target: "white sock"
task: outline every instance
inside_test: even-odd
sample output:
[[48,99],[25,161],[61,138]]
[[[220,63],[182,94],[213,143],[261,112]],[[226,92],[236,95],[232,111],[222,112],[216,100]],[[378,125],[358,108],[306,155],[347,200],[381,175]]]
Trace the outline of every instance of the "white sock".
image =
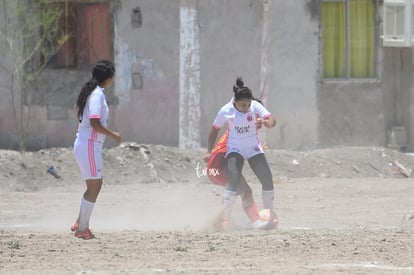
[[263,205],[264,209],[269,209],[273,210],[274,208],[274,190],[264,190],[262,191],[262,195]]
[[82,197],[78,223],[79,231],[83,231],[87,228],[89,227],[89,222],[92,212],[95,203],[87,201],[84,197]]
[[224,190],[223,199],[224,217],[226,219],[230,219],[230,217],[232,209],[237,197],[236,192],[231,191],[227,190]]

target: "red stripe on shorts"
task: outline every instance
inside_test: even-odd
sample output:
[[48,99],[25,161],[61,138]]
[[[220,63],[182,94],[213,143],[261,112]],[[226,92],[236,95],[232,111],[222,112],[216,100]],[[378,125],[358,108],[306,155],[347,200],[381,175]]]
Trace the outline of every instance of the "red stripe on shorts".
[[88,142],[88,154],[90,169],[91,175],[92,177],[96,177],[97,174],[96,167],[95,159],[94,154],[94,141],[91,139],[89,139]]

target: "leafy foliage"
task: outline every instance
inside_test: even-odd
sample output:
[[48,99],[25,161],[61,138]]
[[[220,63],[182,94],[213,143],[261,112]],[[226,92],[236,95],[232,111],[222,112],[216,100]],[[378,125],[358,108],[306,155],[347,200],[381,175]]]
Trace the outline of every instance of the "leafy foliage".
[[0,43],[5,43],[9,58],[0,60],[0,68],[7,72],[10,80],[9,85],[10,98],[16,130],[20,140],[19,148],[21,152],[25,151],[27,131],[30,119],[32,90],[27,88],[36,82],[40,74],[45,68],[50,60],[57,52],[69,39],[69,35],[61,31],[59,27],[63,12],[57,5],[49,0],[29,0],[9,1],[3,0],[0,5],[1,16],[4,20],[0,22]]

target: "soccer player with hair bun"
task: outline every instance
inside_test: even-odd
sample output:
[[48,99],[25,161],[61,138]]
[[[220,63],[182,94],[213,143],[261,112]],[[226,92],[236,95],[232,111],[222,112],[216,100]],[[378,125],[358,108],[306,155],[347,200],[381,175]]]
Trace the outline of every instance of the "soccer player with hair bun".
[[[270,112],[263,106],[259,100],[255,100],[250,89],[244,85],[243,80],[239,77],[233,87],[234,96],[231,101],[224,105],[219,111],[214,121],[209,134],[207,154],[205,158],[209,165],[214,165],[210,162],[216,161],[216,154],[218,149],[214,146],[220,129],[227,126],[227,130],[221,139],[218,144],[226,144],[220,148],[225,150],[225,160],[227,167],[226,171],[227,183],[223,196],[223,213],[218,227],[221,229],[228,229],[232,209],[238,194],[242,195],[242,202],[244,210],[247,214],[253,223],[253,227],[259,229],[274,229],[277,224],[277,217],[274,211],[274,188],[271,170],[265,157],[263,148],[259,140],[258,133],[258,128],[262,127],[271,128],[276,125],[276,121]],[[260,219],[257,211],[257,207],[253,199],[250,187],[241,173],[244,163],[246,159],[262,185],[262,193],[263,207],[270,210],[270,218],[266,221]]]

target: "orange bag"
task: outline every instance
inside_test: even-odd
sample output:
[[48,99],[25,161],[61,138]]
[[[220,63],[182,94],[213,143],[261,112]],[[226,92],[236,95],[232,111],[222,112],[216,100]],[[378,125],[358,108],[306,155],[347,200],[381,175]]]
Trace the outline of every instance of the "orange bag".
[[228,130],[221,136],[214,149],[212,150],[211,155],[207,163],[207,175],[210,181],[215,184],[223,186],[226,186],[227,182],[227,165],[225,156],[227,148]]

